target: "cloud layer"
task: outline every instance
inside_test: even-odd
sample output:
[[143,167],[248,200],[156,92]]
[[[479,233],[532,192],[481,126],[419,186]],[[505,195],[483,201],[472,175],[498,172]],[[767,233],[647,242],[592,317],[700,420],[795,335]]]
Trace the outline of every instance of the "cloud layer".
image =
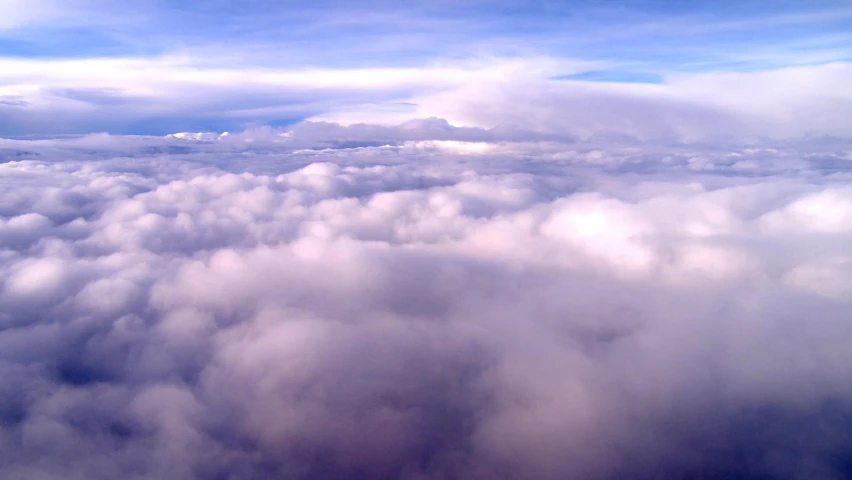
[[455,125],[485,128],[522,128],[542,134],[558,134],[585,138],[598,134],[619,134],[644,139],[690,141],[717,138],[752,139],[756,138],[789,139],[805,136],[845,136],[852,126],[852,66],[847,62],[745,73],[671,73],[663,75],[661,85],[571,80],[570,75],[607,63],[550,57],[504,57],[389,68],[238,67],[175,55],[155,58],[23,59],[0,58],[0,135],[89,133],[93,132],[161,134],[187,130],[239,130],[265,125],[290,125],[304,119],[391,125],[426,117],[445,118]]
[[852,385],[849,381],[852,283],[852,195],[849,142],[818,140],[758,145],[670,145],[611,139],[526,141],[499,130],[460,129],[433,119],[397,127],[302,124],[286,133],[260,129],[215,140],[97,135],[65,139],[0,140],[0,279],[0,477],[7,479],[138,479],[367,478],[374,479],[847,478],[852,470]]

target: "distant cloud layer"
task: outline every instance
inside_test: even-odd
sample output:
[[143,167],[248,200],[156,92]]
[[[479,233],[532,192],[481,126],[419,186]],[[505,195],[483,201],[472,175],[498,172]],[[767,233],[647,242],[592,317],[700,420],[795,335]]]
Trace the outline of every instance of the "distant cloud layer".
[[[614,132],[574,131],[584,114],[519,87],[488,112],[471,96],[466,129],[434,118],[392,126],[301,123],[285,131],[264,128],[226,135],[154,137],[95,135],[57,139],[0,139],[0,465],[0,478],[13,480],[334,478],[367,479],[565,479],[713,478],[844,479],[852,475],[852,322],[852,143],[819,136],[760,141],[738,134],[725,118],[696,114],[667,93],[630,91],[637,109],[623,111],[627,126]],[[69,101],[113,105],[116,91],[64,90]],[[817,117],[795,116],[795,99],[778,107],[778,125],[821,125]],[[720,81],[677,80],[678,91],[711,91],[740,81],[728,76]],[[701,118],[713,124],[684,144],[684,129],[669,137],[658,122],[692,128]],[[762,104],[762,96],[737,89],[723,100],[733,108]],[[608,98],[567,89],[589,104],[588,115],[607,115]],[[524,122],[493,123],[516,98]],[[848,88],[826,109],[845,122]],[[672,99],[656,118],[647,116],[642,103]],[[36,102],[22,92],[10,102]],[[707,143],[708,132],[729,138]]]
[[713,138],[798,138],[804,136],[845,136],[852,127],[852,65],[843,62],[746,73],[669,73],[660,84],[605,82],[565,79],[566,74],[585,71],[593,63],[552,57],[510,58],[448,62],[444,65],[384,68],[273,68],[212,66],[186,56],[124,59],[0,59],[0,135],[83,133],[96,132],[158,134],[187,130],[228,131],[268,125],[289,125],[305,119],[390,125],[425,117],[445,118],[457,126],[519,128],[539,133],[572,135],[585,138],[600,133],[628,135],[641,139],[694,140]]

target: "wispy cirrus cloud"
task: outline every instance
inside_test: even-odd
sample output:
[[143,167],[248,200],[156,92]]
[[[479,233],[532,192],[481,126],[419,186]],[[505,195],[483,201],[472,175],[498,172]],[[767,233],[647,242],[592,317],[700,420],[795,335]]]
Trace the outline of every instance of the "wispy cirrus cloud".
[[[90,0],[70,2],[22,2],[7,0],[1,7],[6,13],[7,40],[35,40],[41,28],[56,35],[69,34],[66,55],[76,56],[112,43],[118,54],[188,51],[209,53],[228,51],[231,61],[271,65],[370,66],[407,65],[440,59],[476,56],[545,55],[591,60],[606,59],[623,63],[639,62],[650,68],[661,69],[705,63],[704,69],[725,66],[725,57],[745,48],[783,52],[790,45],[811,42],[813,53],[822,47],[843,56],[829,59],[833,61],[849,59],[849,44],[826,43],[829,36],[846,34],[852,10],[832,2],[757,7],[732,3],[690,2],[682,7],[648,2],[603,6],[580,2],[431,2],[427,5],[402,6],[392,2],[361,3],[324,1],[311,3],[259,1],[181,2],[161,1],[119,6],[116,2]],[[742,68],[767,68],[802,62],[792,57],[785,63],[740,62]],[[101,36],[101,43],[86,42],[85,35],[72,37],[81,30]],[[52,56],[64,56],[54,46]]]

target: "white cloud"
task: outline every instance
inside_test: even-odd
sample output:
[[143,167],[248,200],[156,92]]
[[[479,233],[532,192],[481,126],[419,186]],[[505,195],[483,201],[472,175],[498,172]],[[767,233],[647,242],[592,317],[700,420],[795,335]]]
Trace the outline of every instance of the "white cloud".
[[[851,406],[849,312],[852,270],[848,143],[826,139],[754,145],[671,145],[620,140],[530,142],[517,131],[456,128],[434,119],[400,126],[300,124],[284,135],[269,128],[213,138],[122,137],[99,135],[64,139],[2,140],[4,189],[0,190],[0,473],[3,478],[618,478],[703,476],[795,478],[844,478]],[[469,150],[435,140],[489,145],[490,150]]]
[[558,80],[552,78],[588,69],[584,62],[544,57],[518,59],[500,58],[402,68],[228,68],[186,57],[170,56],[161,58],[53,60],[0,58],[0,131],[17,134],[37,132],[150,131],[163,124],[176,126],[213,122],[224,129],[304,118],[350,124],[363,123],[391,125],[425,117],[447,118],[454,125],[488,128],[522,126],[526,131],[587,137],[604,133],[692,141],[719,137],[750,138],[795,138],[826,135],[844,136],[852,123],[852,89],[848,62],[747,73],[670,74],[663,85],[623,84]]
[[498,125],[522,125],[531,130],[568,132],[585,137],[604,131],[624,133],[642,138],[668,138],[694,140],[723,136],[742,138],[759,137],[792,138],[808,135],[832,135],[845,136],[851,121],[849,115],[852,93],[847,80],[852,74],[848,64],[837,63],[811,67],[800,67],[751,73],[729,74],[706,73],[669,75],[663,85],[650,85],[546,80],[541,78],[506,78],[502,81],[489,83],[472,82],[459,89],[418,96],[408,101],[419,105],[419,113],[450,119],[451,123],[491,127]]

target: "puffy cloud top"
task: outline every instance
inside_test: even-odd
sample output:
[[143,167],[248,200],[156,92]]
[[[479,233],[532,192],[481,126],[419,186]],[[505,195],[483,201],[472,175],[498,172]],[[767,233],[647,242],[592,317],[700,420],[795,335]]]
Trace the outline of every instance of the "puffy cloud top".
[[127,137],[100,135],[60,139],[0,140],[0,446],[0,477],[7,479],[320,479],[720,478],[841,479],[852,475],[852,384],[849,380],[852,292],[852,144],[826,139],[765,143],[669,144],[600,136],[584,140],[542,132],[534,140],[514,129],[459,128],[431,119],[396,127],[304,123],[284,132],[268,129],[219,136]]

